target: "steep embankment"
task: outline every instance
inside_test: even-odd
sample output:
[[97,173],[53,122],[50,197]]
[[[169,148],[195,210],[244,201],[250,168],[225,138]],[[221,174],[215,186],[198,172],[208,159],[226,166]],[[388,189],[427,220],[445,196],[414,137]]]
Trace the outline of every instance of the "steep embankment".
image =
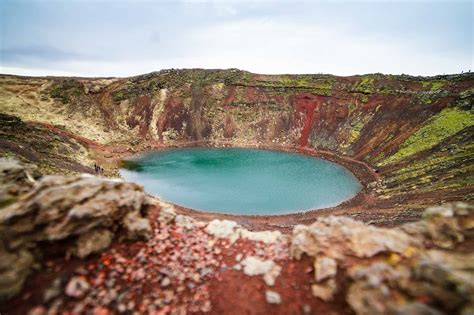
[[[74,152],[64,154],[84,165],[98,160],[109,168],[116,167],[119,158],[128,152],[135,152],[154,147],[162,147],[195,143],[225,144],[239,146],[282,146],[328,152],[337,158],[362,162],[350,168],[355,172],[364,165],[379,170],[378,181],[370,184],[375,178],[365,181],[373,202],[371,206],[359,203],[355,216],[367,209],[396,209],[398,215],[401,208],[420,209],[424,206],[446,200],[473,199],[472,191],[474,115],[472,109],[474,94],[474,74],[428,77],[397,76],[376,74],[360,76],[342,77],[327,75],[260,75],[238,70],[195,70],[167,70],[130,78],[89,79],[85,78],[31,78],[8,76],[0,76],[0,112],[20,117],[23,121],[49,123],[51,132],[59,132],[88,149],[88,155],[81,158]],[[25,139],[9,139],[8,132],[0,148],[3,155],[14,153],[28,159],[29,157],[3,143],[8,141],[28,145]],[[367,215],[362,219],[373,219],[377,222],[389,220]],[[411,220],[408,215],[400,220]]]

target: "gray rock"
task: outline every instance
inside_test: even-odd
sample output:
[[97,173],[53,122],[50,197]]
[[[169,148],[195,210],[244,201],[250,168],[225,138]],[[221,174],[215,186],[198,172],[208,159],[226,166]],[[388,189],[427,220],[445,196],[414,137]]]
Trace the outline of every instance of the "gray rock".
[[84,258],[93,253],[97,253],[103,250],[109,246],[112,241],[113,237],[113,233],[107,229],[96,229],[88,233],[83,234],[79,237],[76,243],[75,255],[80,258]]
[[162,287],[166,287],[170,285],[171,283],[170,279],[167,277],[165,277],[161,280],[160,285]]
[[123,225],[122,220],[130,212],[140,212],[147,207],[145,200],[146,196],[141,187],[135,184],[104,179],[91,176],[81,177],[48,176],[43,178],[33,190],[25,195],[16,203],[0,211],[0,232],[4,233],[6,239],[13,248],[32,241],[51,241],[64,239],[71,236],[83,234],[97,228]]
[[0,158],[0,208],[8,205],[14,202],[23,194],[31,190],[35,185],[36,181],[41,175],[38,169],[35,165],[27,164],[23,164],[14,159],[8,158]]
[[277,293],[277,292],[269,290],[266,290],[265,294],[266,300],[269,304],[279,304],[281,303],[281,299],[280,294]]
[[264,280],[267,285],[272,286],[274,285],[276,279],[279,275],[281,271],[281,267],[275,263],[271,260],[263,260],[255,256],[249,256],[243,259],[241,263],[244,269],[244,273],[249,276],[259,275],[263,275]]
[[320,284],[313,284],[311,287],[312,295],[321,299],[326,302],[333,300],[334,295],[337,291],[337,284],[334,279],[330,279]]
[[317,257],[314,263],[315,274],[315,278],[317,282],[320,282],[328,278],[331,278],[335,276],[337,272],[337,263],[334,259],[327,257]]
[[8,298],[19,292],[35,260],[31,253],[41,253],[42,248],[35,245],[43,241],[55,241],[67,239],[76,240],[76,245],[73,251],[80,257],[84,257],[92,253],[100,251],[108,246],[113,236],[110,231],[123,228],[129,237],[145,237],[149,234],[150,228],[148,220],[142,215],[146,213],[148,208],[147,197],[142,188],[136,184],[88,176],[73,177],[55,176],[46,176],[37,182],[31,190],[23,195],[16,203],[1,209],[0,214],[0,233],[2,237],[0,247],[0,299]]
[[406,251],[409,246],[416,245],[416,241],[406,233],[393,229],[379,228],[367,225],[349,218],[332,216],[319,218],[311,226],[298,225],[294,228],[291,243],[290,251],[293,256],[299,259],[303,253],[313,257],[322,256],[326,256],[335,259],[343,259],[347,254],[361,258],[370,257],[382,252],[393,252],[402,253]]
[[8,251],[5,247],[2,240],[0,240],[0,301],[11,297],[20,292],[27,277],[31,272],[34,262],[34,258],[30,251],[26,249],[17,250],[12,252]]
[[130,239],[139,238],[143,238],[148,239],[151,233],[151,227],[148,219],[141,216],[141,215],[138,211],[128,212],[123,221],[123,225],[128,232],[128,236]]

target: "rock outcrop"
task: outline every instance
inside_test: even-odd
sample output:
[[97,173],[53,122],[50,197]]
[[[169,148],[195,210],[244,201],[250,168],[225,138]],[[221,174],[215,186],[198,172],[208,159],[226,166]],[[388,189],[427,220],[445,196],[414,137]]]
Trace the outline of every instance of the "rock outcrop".
[[[309,226],[295,226],[291,243],[291,252],[298,260],[304,254],[315,258],[315,282],[312,286],[313,295],[325,301],[331,301],[341,285],[341,281],[336,281],[337,266],[341,266],[344,277],[343,284],[349,287],[347,294],[347,302],[357,314],[440,314],[444,311],[451,314],[457,313],[468,314],[474,309],[474,254],[459,247],[466,237],[472,238],[474,226],[474,207],[462,202],[429,208],[424,213],[424,220],[407,224],[395,229],[387,229],[372,227],[348,218],[338,217],[321,218]],[[354,258],[359,259],[354,263],[347,263]]]
[[[20,196],[14,204],[0,209],[0,298],[10,297],[18,292],[34,263],[41,261],[41,252],[45,246],[53,246],[62,241],[70,241],[76,244],[69,249],[71,253],[82,258],[107,248],[116,234],[130,238],[149,237],[150,226],[146,216],[148,204],[147,197],[140,186],[136,184],[84,175],[76,177],[46,176],[36,181],[30,191]],[[2,165],[4,177],[16,172],[15,180],[22,180],[22,176],[29,177],[27,172],[18,163],[2,160]],[[30,183],[24,187],[31,187]]]
[[21,194],[25,193],[32,189],[37,179],[41,176],[36,165],[29,164],[27,165],[22,165],[18,160],[7,158],[0,158],[0,207],[4,207],[15,202]]

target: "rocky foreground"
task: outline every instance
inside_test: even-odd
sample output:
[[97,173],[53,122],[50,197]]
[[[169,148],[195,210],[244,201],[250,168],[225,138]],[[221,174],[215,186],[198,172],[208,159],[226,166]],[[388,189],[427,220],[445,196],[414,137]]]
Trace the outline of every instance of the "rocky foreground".
[[146,195],[139,185],[90,176],[39,176],[34,167],[24,166],[13,160],[2,159],[0,165],[0,201],[3,206],[0,210],[0,314],[169,314],[205,313],[220,314],[473,314],[474,303],[474,206],[464,203],[451,203],[427,209],[421,221],[390,229],[371,226],[342,216],[321,217],[310,225],[297,225],[289,236],[277,231],[250,231],[229,220],[202,222],[182,214],[172,206]]

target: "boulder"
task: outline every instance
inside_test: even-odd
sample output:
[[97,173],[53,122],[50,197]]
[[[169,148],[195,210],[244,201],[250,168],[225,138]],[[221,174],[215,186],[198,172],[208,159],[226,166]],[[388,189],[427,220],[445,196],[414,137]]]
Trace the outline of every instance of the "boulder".
[[326,256],[335,259],[343,259],[347,254],[361,258],[371,257],[382,252],[391,252],[404,253],[411,245],[415,245],[415,240],[405,233],[397,230],[373,227],[346,217],[339,217],[332,216],[319,218],[311,226],[298,225],[294,228],[290,247],[291,255],[299,260],[303,252],[312,257],[321,256]]
[[98,228],[106,228],[113,230],[124,227],[130,237],[144,236],[143,226],[137,227],[133,222],[143,217],[147,210],[146,196],[141,187],[135,184],[89,176],[75,177],[47,176],[38,182],[37,186],[14,204],[0,211],[0,231],[10,248],[16,248],[32,242],[62,240],[72,236],[78,236]]
[[6,206],[15,202],[21,194],[26,193],[34,187],[36,181],[41,175],[37,167],[31,164],[25,165],[14,159],[6,158],[0,158],[0,208]]
[[[110,245],[116,231],[124,231],[127,238],[145,238],[149,236],[151,228],[146,215],[149,204],[141,186],[119,180],[113,180],[84,175],[75,177],[53,176],[46,176],[28,186],[27,192],[20,196],[15,203],[0,209],[0,299],[10,298],[20,291],[35,262],[40,262],[45,242],[51,244],[57,241],[71,241],[71,252],[81,258],[102,251]],[[21,164],[10,162],[19,179],[28,178],[26,170],[21,171]],[[10,170],[7,174],[14,174]]]

